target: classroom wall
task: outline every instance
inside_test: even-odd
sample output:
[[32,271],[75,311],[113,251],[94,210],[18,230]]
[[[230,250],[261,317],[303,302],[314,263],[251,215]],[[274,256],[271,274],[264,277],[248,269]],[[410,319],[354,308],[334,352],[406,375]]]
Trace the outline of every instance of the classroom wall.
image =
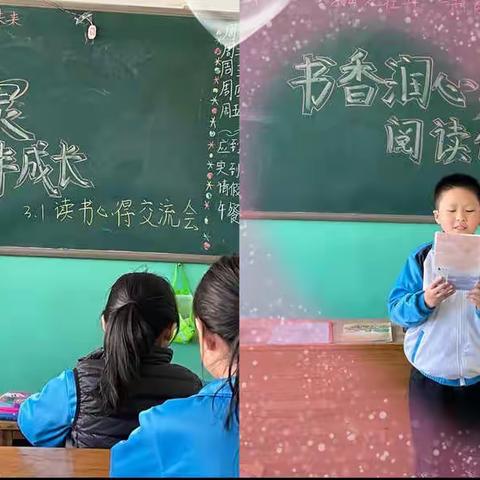
[[246,316],[266,316],[300,318],[324,317],[335,318],[387,318],[386,298],[409,253],[419,244],[432,240],[434,232],[440,228],[435,224],[406,224],[359,222],[244,220],[241,226],[241,255],[242,261],[241,284],[241,315]]
[[[2,301],[0,327],[0,392],[11,390],[37,391],[49,379],[63,370],[74,366],[76,359],[101,345],[102,339],[100,316],[112,284],[123,273],[148,270],[171,279],[174,267],[172,263],[21,257],[0,257],[0,288]],[[201,370],[198,343],[184,345],[173,344],[175,362],[185,365],[205,379],[211,378]],[[192,289],[196,287],[209,265],[197,264],[188,264],[185,269]]]

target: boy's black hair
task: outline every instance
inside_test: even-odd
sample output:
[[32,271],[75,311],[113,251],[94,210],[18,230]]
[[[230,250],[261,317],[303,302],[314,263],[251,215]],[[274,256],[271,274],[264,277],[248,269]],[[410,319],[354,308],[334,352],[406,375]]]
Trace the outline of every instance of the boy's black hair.
[[435,188],[434,193],[434,200],[435,208],[439,207],[438,206],[438,202],[440,197],[444,192],[453,188],[463,188],[469,190],[474,194],[475,194],[480,203],[480,185],[476,178],[466,174],[456,173],[444,177],[438,182]]

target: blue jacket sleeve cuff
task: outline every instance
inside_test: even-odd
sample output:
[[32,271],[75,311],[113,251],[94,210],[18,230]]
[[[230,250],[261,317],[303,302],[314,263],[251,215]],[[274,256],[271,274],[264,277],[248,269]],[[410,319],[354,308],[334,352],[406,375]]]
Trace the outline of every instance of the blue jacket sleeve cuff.
[[427,315],[431,314],[435,309],[435,307],[430,307],[426,304],[425,299],[425,295],[423,291],[419,296],[419,300],[418,305],[419,310],[422,314]]

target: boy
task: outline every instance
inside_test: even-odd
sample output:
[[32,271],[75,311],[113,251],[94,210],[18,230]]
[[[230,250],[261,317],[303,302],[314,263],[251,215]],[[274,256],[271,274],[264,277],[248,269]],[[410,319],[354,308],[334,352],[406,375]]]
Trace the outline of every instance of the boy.
[[[391,320],[407,329],[404,342],[404,350],[407,358],[414,367],[410,379],[410,412],[413,436],[417,449],[419,475],[431,475],[458,476],[466,473],[480,473],[480,458],[475,458],[480,444],[480,369],[480,309],[480,283],[468,292],[456,291],[453,285],[441,277],[436,276],[431,242],[420,246],[410,255],[389,296],[388,307]],[[441,179],[436,186],[434,194],[434,218],[444,232],[451,234],[474,234],[480,223],[480,186],[477,180],[470,176],[462,174],[453,174]],[[425,450],[418,452],[419,447]]]

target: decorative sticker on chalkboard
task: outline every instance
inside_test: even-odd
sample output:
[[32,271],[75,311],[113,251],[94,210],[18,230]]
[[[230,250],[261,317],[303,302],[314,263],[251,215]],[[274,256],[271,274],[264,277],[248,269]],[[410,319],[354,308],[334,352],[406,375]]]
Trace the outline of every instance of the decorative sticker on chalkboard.
[[[213,76],[210,102],[209,135],[207,146],[208,157],[204,205],[204,227],[202,248],[206,251],[210,249],[214,240],[209,230],[209,226],[213,218],[218,222],[234,224],[239,224],[240,207],[239,202],[239,91],[239,47],[230,47],[219,45],[214,48],[214,55]],[[217,31],[217,38],[222,38],[222,34]],[[231,33],[231,25],[226,35]]]
[[53,7],[58,9],[63,12],[67,15],[74,19],[75,25],[88,25],[87,29],[84,33],[85,37],[85,43],[89,43],[93,46],[93,42],[97,35],[97,28],[93,21],[93,13],[88,11],[78,14],[71,10],[67,9],[63,7],[59,4],[51,0],[42,0]]

